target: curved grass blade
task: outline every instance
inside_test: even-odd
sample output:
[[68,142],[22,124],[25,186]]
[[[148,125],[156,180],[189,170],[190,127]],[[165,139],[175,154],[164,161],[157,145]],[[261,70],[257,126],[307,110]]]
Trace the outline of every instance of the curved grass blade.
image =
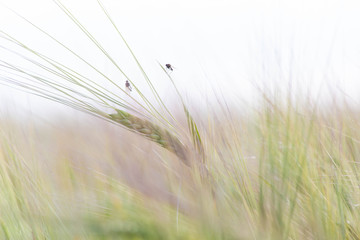
[[203,161],[205,160],[204,153],[204,149],[201,136],[200,135],[197,125],[194,120],[189,111],[174,81],[172,78],[162,65],[158,62],[160,66],[167,75],[176,91],[182,103],[185,114],[187,121],[189,132],[190,132],[193,144],[198,153],[201,154]]

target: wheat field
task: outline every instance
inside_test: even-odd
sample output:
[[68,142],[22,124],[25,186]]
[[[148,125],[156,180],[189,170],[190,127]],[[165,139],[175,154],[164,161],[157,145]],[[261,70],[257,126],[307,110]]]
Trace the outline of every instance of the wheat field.
[[96,77],[89,77],[72,65],[54,59],[7,32],[0,31],[0,39],[11,44],[3,47],[22,61],[16,62],[0,57],[0,83],[76,110],[76,114],[52,115],[46,120],[34,116],[18,117],[3,113],[0,120],[0,239],[16,240],[39,239],[155,239],[273,239],[360,239],[360,181],[359,177],[360,139],[360,109],[337,95],[326,103],[321,103],[304,92],[303,97],[295,98],[281,87],[269,90],[256,86],[258,100],[241,108],[220,98],[205,108],[188,100],[172,78],[172,72],[162,63],[158,67],[171,84],[175,103],[165,101],[131,49],[102,3],[97,1],[109,24],[122,40],[143,78],[144,85],[138,84],[138,79],[130,79],[112,56],[78,20],[66,6],[57,0],[53,1],[84,35],[115,67],[132,86],[132,92],[124,88],[124,83],[110,77],[49,33],[25,19],[36,30],[55,43],[94,73]]
[[2,239],[358,239],[359,210],[358,206],[359,196],[358,177],[359,135],[358,112],[345,106],[336,107],[337,114],[333,115],[333,109],[327,111],[314,108],[289,106],[285,109],[275,104],[267,105],[244,117],[235,111],[218,113],[209,113],[212,120],[201,126],[203,148],[202,157],[194,149],[186,148],[189,164],[185,164],[176,154],[142,136],[97,119],[83,116],[81,121],[74,122],[71,118],[58,119],[51,124],[40,124],[33,120],[25,123],[6,119],[1,120],[1,213]]

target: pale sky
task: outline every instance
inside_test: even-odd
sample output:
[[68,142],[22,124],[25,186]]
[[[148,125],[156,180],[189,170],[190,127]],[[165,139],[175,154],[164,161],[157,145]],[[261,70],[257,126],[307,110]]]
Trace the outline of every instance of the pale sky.
[[[173,94],[168,94],[171,87],[157,62],[163,64],[170,63],[176,67],[172,75],[184,95],[189,99],[195,99],[200,103],[204,103],[213,97],[213,92],[223,95],[231,101],[251,101],[254,94],[254,84],[272,86],[287,86],[290,79],[297,90],[310,89],[314,92],[326,92],[330,89],[337,94],[346,93],[351,101],[358,103],[360,99],[360,1],[340,0],[196,0],[173,1],[169,0],[103,0],[103,3],[157,88],[165,99],[171,99]],[[0,0],[5,5],[17,12],[56,37],[93,63],[113,79],[122,82],[126,80],[114,67],[80,32],[51,0]],[[111,54],[128,76],[147,92],[140,72],[111,25],[104,16],[95,0],[66,0],[62,1]],[[72,67],[82,73],[89,74],[85,68],[35,29],[0,4],[0,29],[12,35],[32,47]],[[0,85],[1,109],[25,109],[30,108],[35,112],[40,108],[48,107],[53,108],[52,104],[9,89]],[[0,60],[6,60],[4,50],[0,49]],[[6,42],[0,39],[0,46],[9,47]]]

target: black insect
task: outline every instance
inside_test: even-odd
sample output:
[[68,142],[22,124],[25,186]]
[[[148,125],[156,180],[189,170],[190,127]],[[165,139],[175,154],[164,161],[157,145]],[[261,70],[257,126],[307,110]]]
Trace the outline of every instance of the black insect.
[[166,64],[166,66],[165,64],[166,68],[172,71],[173,71],[173,66],[172,68],[171,64]]
[[131,91],[132,91],[132,88],[129,82],[128,81],[127,79],[125,85],[128,90]]

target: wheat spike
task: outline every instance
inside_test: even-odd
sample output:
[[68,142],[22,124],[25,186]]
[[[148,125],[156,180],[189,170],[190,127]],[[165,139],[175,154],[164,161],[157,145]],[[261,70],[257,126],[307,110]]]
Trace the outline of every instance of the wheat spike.
[[133,115],[121,110],[116,109],[117,113],[109,114],[109,117],[114,121],[121,124],[127,128],[140,134],[148,139],[157,143],[166,149],[176,154],[186,165],[190,165],[188,158],[186,149],[184,145],[172,134],[168,131],[151,122],[147,120],[141,119]]

